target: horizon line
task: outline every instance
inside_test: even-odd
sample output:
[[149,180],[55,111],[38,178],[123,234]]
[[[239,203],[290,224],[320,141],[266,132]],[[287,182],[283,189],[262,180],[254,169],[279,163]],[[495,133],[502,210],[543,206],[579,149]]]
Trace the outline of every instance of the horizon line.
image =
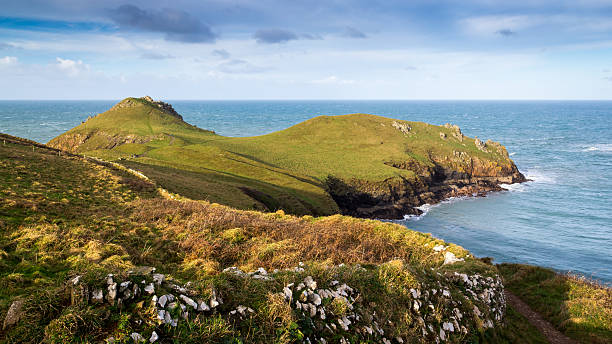
[[[573,99],[545,98],[537,98],[488,99],[468,98],[470,99],[459,99],[449,98],[429,99],[425,98],[421,99],[394,99],[372,98],[365,99],[349,98],[345,99],[339,98],[318,98],[306,99],[293,98],[289,99],[275,98],[264,98],[258,99],[242,98],[215,99],[177,98],[153,98],[157,100],[178,101],[459,101],[481,101],[485,102],[490,101],[492,102],[505,101],[513,102],[511,101],[612,101],[612,98],[608,99],[593,99],[577,98]],[[124,97],[125,98],[90,98],[76,99],[72,98],[38,99],[31,98],[5,99],[0,99],[0,101],[116,101],[132,97]]]

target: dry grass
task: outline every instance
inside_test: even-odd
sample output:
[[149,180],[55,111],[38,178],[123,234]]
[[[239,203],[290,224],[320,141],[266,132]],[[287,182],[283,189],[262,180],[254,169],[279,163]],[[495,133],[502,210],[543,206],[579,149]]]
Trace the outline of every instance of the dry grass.
[[[429,235],[407,230],[402,226],[378,221],[360,220],[340,215],[318,218],[289,216],[278,213],[263,213],[237,210],[219,205],[197,202],[178,202],[167,200],[140,200],[133,203],[133,220],[165,228],[165,236],[177,238],[182,252],[189,258],[219,262],[219,269],[231,266],[243,267],[247,270],[263,267],[267,269],[295,267],[301,261],[326,261],[332,264],[347,263],[376,264],[395,259],[403,260],[422,267],[439,266],[443,258],[424,245],[435,240]],[[453,247],[457,256],[465,256],[468,252],[458,247]]]

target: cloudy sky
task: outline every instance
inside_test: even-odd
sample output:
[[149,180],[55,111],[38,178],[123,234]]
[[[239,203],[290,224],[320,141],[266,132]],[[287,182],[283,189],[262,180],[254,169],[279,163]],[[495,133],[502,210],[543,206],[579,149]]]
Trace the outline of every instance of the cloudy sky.
[[459,0],[453,1],[409,0],[198,0],[96,1],[74,0],[0,0],[0,99],[116,99],[147,94],[160,99],[612,99],[612,0],[529,1]]

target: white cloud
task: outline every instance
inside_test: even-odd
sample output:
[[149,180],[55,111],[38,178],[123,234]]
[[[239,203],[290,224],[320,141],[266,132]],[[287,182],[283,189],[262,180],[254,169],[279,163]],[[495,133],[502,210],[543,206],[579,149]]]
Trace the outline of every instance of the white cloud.
[[3,57],[5,58],[0,58],[0,65],[13,65],[17,63],[18,61],[17,57],[7,56]]
[[76,76],[82,73],[82,72],[86,72],[90,70],[90,66],[84,63],[80,60],[76,61],[68,59],[63,59],[57,56],[56,60],[57,62],[56,66],[70,76]]

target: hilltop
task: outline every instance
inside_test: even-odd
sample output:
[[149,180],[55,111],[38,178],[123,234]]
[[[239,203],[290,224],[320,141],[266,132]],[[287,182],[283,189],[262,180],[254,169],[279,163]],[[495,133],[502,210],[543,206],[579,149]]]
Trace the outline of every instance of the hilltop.
[[269,211],[281,210],[298,215],[328,215],[338,213],[367,218],[401,218],[405,215],[419,213],[416,207],[426,203],[435,203],[447,197],[478,194],[493,190],[501,190],[499,184],[525,181],[501,144],[467,137],[455,125],[436,126],[419,122],[401,121],[368,114],[355,114],[340,116],[320,116],[280,131],[257,137],[225,137],[194,127],[149,98],[127,98],[108,110],[50,141],[48,146],[118,162],[142,172],[170,191],[195,199],[212,201],[238,208]]

